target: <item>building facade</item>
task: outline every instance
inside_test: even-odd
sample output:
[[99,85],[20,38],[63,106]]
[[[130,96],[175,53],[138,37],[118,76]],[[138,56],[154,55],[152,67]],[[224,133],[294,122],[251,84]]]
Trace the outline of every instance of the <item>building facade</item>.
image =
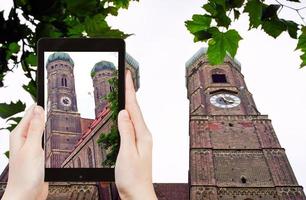
[[197,200],[277,200],[305,200],[303,189],[298,183],[293,172],[285,153],[278,140],[271,123],[266,115],[261,115],[257,109],[251,93],[247,89],[239,62],[227,56],[223,64],[216,66],[212,66],[207,62],[206,49],[202,48],[186,63],[186,77],[187,95],[190,102],[189,114],[190,118],[189,126],[190,144],[190,163],[189,172],[190,200]]

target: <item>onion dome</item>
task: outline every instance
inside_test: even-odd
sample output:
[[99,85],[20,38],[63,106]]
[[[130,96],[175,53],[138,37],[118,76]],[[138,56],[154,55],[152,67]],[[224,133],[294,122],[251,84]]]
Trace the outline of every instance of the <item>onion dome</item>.
[[101,61],[97,63],[96,63],[92,69],[91,71],[91,75],[92,77],[98,72],[104,70],[116,70],[116,69],[115,65],[111,62],[107,61]]
[[64,52],[56,52],[52,54],[48,57],[47,64],[47,65],[51,62],[58,60],[61,60],[69,62],[73,67],[74,65],[74,63],[69,54]]

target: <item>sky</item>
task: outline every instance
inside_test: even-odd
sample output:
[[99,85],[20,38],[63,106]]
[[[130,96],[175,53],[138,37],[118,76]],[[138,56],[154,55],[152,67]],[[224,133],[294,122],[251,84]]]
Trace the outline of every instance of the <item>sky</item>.
[[[95,119],[95,108],[93,92],[94,91],[92,79],[90,74],[92,69],[97,62],[104,61],[109,61],[114,64],[117,69],[118,65],[118,52],[67,52],[70,56],[74,63],[74,67],[75,87],[77,99],[78,112],[79,112],[82,118],[86,118]],[[44,57],[45,66],[48,59],[48,56],[55,52],[45,52]],[[46,96],[47,94],[47,90],[45,90],[45,100],[47,100]],[[45,78],[47,74],[45,70]],[[44,83],[47,84],[47,81]]]
[[[203,14],[202,6],[205,1],[193,0],[142,0],[138,2],[132,3],[129,9],[121,11],[118,17],[108,17],[108,22],[115,28],[135,34],[126,39],[127,52],[135,58],[140,64],[140,88],[136,94],[146,122],[153,136],[153,182],[187,182],[189,165],[188,106],[187,91],[185,85],[185,62],[201,47],[206,45],[202,43],[193,43],[193,37],[185,28],[184,21],[191,18],[193,14]],[[299,58],[300,52],[294,50],[298,41],[291,39],[286,32],[275,40],[260,30],[254,30],[248,31],[248,17],[244,13],[239,21],[235,22],[232,27],[238,30],[243,39],[240,43],[236,58],[241,64],[242,72],[249,90],[252,93],[258,109],[263,114],[268,114],[282,147],[286,149],[287,155],[298,181],[301,185],[306,186],[306,136],[305,131],[306,101],[306,69],[299,69],[300,60]],[[5,82],[8,87],[0,90],[0,102],[18,99],[22,96],[28,107],[32,104],[28,94],[22,91],[21,82],[25,80],[20,72],[14,72],[7,75]],[[8,131],[0,131],[0,171],[7,164],[7,159],[1,154],[8,149]],[[280,14],[284,18],[300,20],[295,12],[283,9]],[[0,127],[6,121],[0,120]]]

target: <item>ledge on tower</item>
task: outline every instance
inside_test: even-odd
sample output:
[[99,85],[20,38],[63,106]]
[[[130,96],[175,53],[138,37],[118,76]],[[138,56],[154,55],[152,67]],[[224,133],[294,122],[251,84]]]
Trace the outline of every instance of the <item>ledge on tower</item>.
[[[205,56],[205,60],[208,62],[206,53],[208,48],[204,47],[200,48],[185,64],[186,68],[187,68],[192,65],[200,58],[203,56]],[[239,61],[237,59],[233,58],[227,53],[225,58],[225,62],[227,61],[231,63],[238,71],[241,71],[241,65]]]

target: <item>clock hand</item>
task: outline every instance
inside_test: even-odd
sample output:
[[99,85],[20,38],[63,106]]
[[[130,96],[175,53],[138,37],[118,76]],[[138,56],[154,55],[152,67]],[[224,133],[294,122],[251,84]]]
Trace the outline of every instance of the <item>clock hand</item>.
[[225,101],[224,97],[221,97],[220,100],[222,103],[227,104],[226,99]]
[[224,100],[230,103],[234,103],[234,100],[230,98],[226,97],[223,97],[226,99]]

